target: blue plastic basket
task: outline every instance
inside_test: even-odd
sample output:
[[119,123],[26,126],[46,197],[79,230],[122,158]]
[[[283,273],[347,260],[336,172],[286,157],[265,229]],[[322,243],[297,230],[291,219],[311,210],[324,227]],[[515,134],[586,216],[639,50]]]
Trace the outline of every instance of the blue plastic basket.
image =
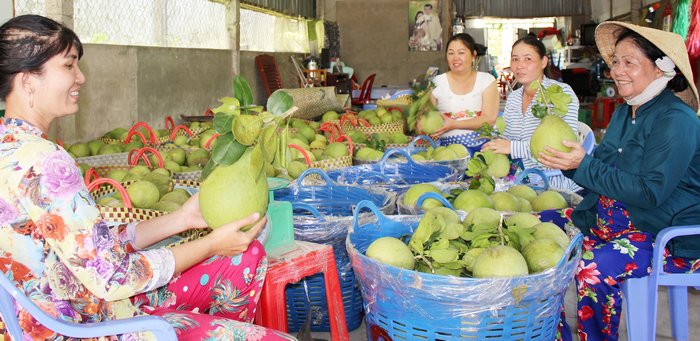
[[[406,190],[413,184],[438,181],[449,182],[456,181],[461,174],[454,168],[449,166],[430,164],[423,164],[412,161],[409,154],[405,150],[397,149],[389,149],[379,162],[372,164],[367,164],[348,167],[332,170],[327,173],[329,178],[336,182],[346,184],[375,185],[385,187],[389,190],[394,192],[401,193]],[[398,154],[406,158],[406,162],[387,162],[388,158],[395,154]]]
[[[479,279],[428,274],[394,267],[363,256],[367,248],[375,239],[386,236],[400,237],[412,234],[419,221],[420,216],[393,216],[391,220],[381,214],[371,202],[360,202],[356,208],[354,221],[346,243],[355,273],[360,283],[365,305],[365,317],[369,339],[375,340],[381,337],[396,340],[487,340],[555,340],[566,290],[572,279],[581,255],[582,234],[577,234],[567,249],[565,255],[555,267],[541,273],[511,278]],[[367,215],[357,216],[362,208],[369,208],[377,218],[374,222]]]
[[[312,213],[312,216],[306,217],[297,216],[294,220],[295,239],[329,245],[333,247],[340,284],[344,309],[348,330],[353,330],[359,327],[362,321],[363,303],[359,285],[356,280],[345,245],[348,229],[352,222],[353,217],[325,217],[313,207],[305,204],[294,204],[296,210],[306,210]],[[322,332],[330,330],[324,278],[319,274],[305,278],[309,297],[308,302],[303,282],[288,285],[285,290],[287,307],[289,331],[297,331],[303,326],[309,310],[311,310],[311,330]]]
[[[323,215],[342,216],[351,216],[354,205],[363,200],[368,200],[381,207],[383,212],[387,214],[392,214],[395,209],[395,194],[380,188],[369,188],[358,186],[336,185],[325,172],[319,169],[311,168],[303,172],[297,179],[295,185],[275,190],[274,192],[274,199],[278,201],[286,201],[291,202],[293,206],[298,203],[306,204],[315,208]],[[320,177],[326,184],[321,185],[304,185],[303,182],[306,177],[313,174]],[[304,211],[295,211],[295,214],[308,213]]]

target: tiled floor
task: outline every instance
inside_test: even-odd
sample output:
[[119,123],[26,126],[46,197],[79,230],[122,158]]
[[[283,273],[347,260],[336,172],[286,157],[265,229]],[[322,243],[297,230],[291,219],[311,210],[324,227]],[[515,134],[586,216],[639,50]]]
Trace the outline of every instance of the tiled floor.
[[[661,288],[659,294],[659,310],[657,320],[657,341],[675,340],[671,337],[670,320],[666,292],[665,288]],[[700,340],[700,291],[695,290],[691,290],[689,296],[689,319],[690,321],[689,340]],[[575,328],[576,324],[575,317],[576,304],[575,287],[572,285],[569,289],[565,298],[566,305],[567,321],[574,329],[574,340],[579,340],[575,333]],[[350,332],[350,340],[355,341],[368,341],[365,329],[364,323],[360,327]],[[626,331],[624,310],[621,319],[620,341],[628,340]],[[315,340],[330,340],[330,333],[315,332],[311,334]],[[299,340],[302,341],[312,341],[310,340]]]

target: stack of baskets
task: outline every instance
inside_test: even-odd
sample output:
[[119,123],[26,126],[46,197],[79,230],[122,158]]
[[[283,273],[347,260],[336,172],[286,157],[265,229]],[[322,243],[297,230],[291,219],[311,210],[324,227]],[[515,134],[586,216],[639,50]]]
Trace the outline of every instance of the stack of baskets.
[[[323,171],[316,169],[309,169],[300,176],[295,183],[286,188],[278,189],[273,192],[275,200],[292,202],[294,210],[294,228],[295,240],[319,243],[332,246],[337,267],[347,326],[350,331],[360,326],[362,313],[362,299],[345,245],[345,240],[348,229],[352,222],[352,209],[356,203],[365,200],[378,205],[385,214],[393,214],[395,207],[395,194],[382,189],[365,188],[356,186],[346,186],[334,184]],[[286,287],[288,325],[289,331],[296,331],[304,325],[308,311],[311,310],[312,321],[311,326],[312,331],[328,331],[330,327],[323,276],[319,274],[305,278],[308,291],[308,301],[303,281]],[[302,186],[304,178],[310,175],[315,175],[326,181],[325,185]]]
[[[428,274],[394,267],[366,257],[364,253],[369,245],[378,238],[388,236],[399,238],[412,233],[420,220],[420,216],[395,216],[388,220],[372,203],[362,202],[356,207],[353,226],[349,232],[346,244],[356,275],[360,283],[365,306],[367,329],[371,339],[400,340],[461,340],[465,339],[482,340],[490,339],[505,340],[555,340],[563,304],[564,296],[581,256],[582,235],[577,233],[559,263],[553,268],[538,274],[509,278],[479,279]],[[359,215],[360,210],[369,208],[375,215]]]

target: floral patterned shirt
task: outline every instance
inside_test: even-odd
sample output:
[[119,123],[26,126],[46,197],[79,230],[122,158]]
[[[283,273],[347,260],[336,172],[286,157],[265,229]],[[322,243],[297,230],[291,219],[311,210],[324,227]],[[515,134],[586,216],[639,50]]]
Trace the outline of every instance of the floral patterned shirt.
[[[49,314],[61,320],[84,323],[132,317],[142,313],[130,302],[129,297],[148,291],[168,283],[174,272],[174,256],[169,249],[135,250],[134,242],[136,224],[122,225],[112,229],[103,221],[92,197],[88,192],[76,163],[63,148],[51,142],[35,127],[21,120],[0,117],[0,270],[7,276],[36,304]],[[21,310],[18,317],[25,336],[31,339],[49,339],[62,338],[35,321],[30,315]]]

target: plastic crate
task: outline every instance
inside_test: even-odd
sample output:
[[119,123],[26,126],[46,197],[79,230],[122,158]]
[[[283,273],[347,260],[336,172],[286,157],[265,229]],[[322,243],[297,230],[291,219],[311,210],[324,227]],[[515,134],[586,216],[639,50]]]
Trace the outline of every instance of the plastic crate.
[[[372,241],[383,236],[399,237],[411,234],[420,220],[420,216],[393,216],[391,220],[383,215],[370,202],[360,202],[356,208],[355,219],[346,241],[346,245],[362,291],[365,307],[368,339],[375,340],[380,338],[398,340],[555,340],[565,294],[581,256],[582,234],[576,234],[559,263],[553,268],[541,273],[510,278],[478,279],[428,274],[394,267],[368,258],[363,254]],[[357,216],[362,208],[369,208],[376,217]]]
[[[337,266],[346,321],[348,330],[353,330],[361,326],[363,307],[361,294],[345,245],[348,228],[352,224],[353,216],[341,217],[334,217],[324,216],[313,207],[305,204],[295,204],[294,207],[297,211],[306,210],[310,212],[312,216],[295,216],[294,221],[294,229],[295,239],[305,241],[323,244],[332,246]],[[325,284],[323,276],[319,274],[305,278],[308,291],[309,302],[306,297],[306,291],[302,282],[287,286],[285,290],[286,294],[288,329],[292,331],[297,331],[303,326],[309,310],[311,310],[311,331],[330,331],[330,326],[326,298]]]

